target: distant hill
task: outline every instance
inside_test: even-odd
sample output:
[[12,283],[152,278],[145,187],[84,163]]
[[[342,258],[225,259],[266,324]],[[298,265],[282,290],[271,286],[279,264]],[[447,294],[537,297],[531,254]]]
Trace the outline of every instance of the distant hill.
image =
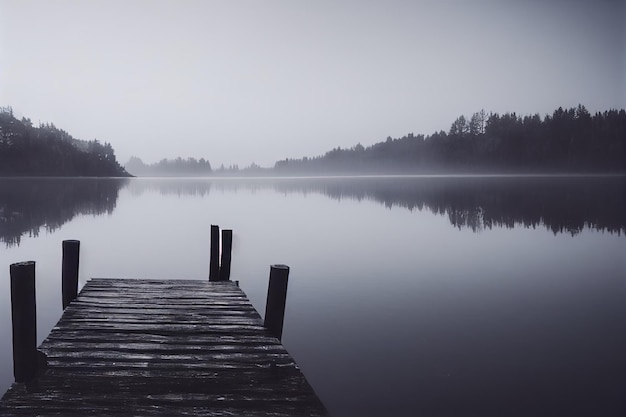
[[275,163],[275,173],[281,175],[358,174],[459,173],[626,173],[626,113],[624,109],[607,111],[590,114],[584,106],[580,105],[576,108],[565,109],[560,108],[542,118],[539,114],[522,116],[512,113],[505,114],[478,112],[468,118],[461,116],[453,122],[448,132],[440,131],[427,136],[410,134],[400,138],[388,137],[385,141],[366,147],[360,144],[348,149],[336,148],[321,156],[282,160]]
[[218,169],[212,169],[210,162],[204,158],[197,159],[193,157],[184,158],[178,157],[174,159],[163,159],[158,162],[149,164],[144,163],[142,159],[133,155],[124,166],[127,171],[134,176],[143,177],[206,177],[210,176],[221,177],[230,177],[263,176],[272,175],[273,171],[271,168],[263,168],[255,163],[241,169],[236,164],[226,167],[222,164]]
[[157,163],[149,164],[144,163],[140,158],[133,156],[129,160],[124,166],[127,171],[133,175],[138,176],[208,176],[213,172],[209,161],[202,158],[198,160],[192,157],[185,159],[179,157],[175,159],[163,159]]
[[117,161],[112,146],[108,143],[103,144],[96,140],[86,141],[73,138],[70,134],[49,123],[34,127],[29,119],[25,118],[19,120],[13,116],[12,108],[0,108],[0,176],[80,176],[103,177],[129,177],[130,175]]

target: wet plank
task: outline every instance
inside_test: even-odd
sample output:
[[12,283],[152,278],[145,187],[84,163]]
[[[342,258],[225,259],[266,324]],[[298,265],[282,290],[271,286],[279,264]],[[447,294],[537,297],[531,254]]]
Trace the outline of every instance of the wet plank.
[[245,295],[234,283],[180,280],[91,279],[84,287],[76,300],[69,305],[40,348],[48,357],[48,368],[33,384],[14,384],[0,400],[0,416],[36,415],[41,416],[233,416],[313,416],[326,415],[326,410],[285,348],[263,328],[262,320]]

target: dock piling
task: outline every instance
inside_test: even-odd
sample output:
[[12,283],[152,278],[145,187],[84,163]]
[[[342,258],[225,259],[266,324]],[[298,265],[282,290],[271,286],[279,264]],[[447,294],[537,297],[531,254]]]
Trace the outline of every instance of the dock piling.
[[211,225],[210,258],[209,281],[219,281],[219,225]]
[[35,261],[10,264],[11,308],[12,316],[13,356],[14,376],[16,382],[28,382],[34,378],[37,371],[36,320],[35,277]]
[[222,248],[220,268],[219,279],[221,281],[227,281],[230,279],[230,275],[232,252],[232,230],[224,229],[226,230],[222,230]]
[[80,241],[76,240],[64,240],[62,243],[62,296],[63,310],[77,297],[78,289],[79,265],[80,245]]
[[288,265],[272,265],[270,268],[270,273],[264,323],[264,327],[268,329],[273,336],[280,340],[282,337],[286,300],[289,270]]

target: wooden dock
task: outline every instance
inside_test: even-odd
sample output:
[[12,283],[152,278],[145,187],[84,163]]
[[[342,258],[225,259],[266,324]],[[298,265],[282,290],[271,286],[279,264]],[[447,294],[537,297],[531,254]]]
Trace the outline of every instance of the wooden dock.
[[237,285],[230,281],[91,279],[83,288],[78,297],[67,306],[60,320],[38,349],[47,356],[47,365],[38,371],[38,376],[28,383],[14,383],[0,402],[0,415],[5,416],[247,416],[318,416],[326,414],[326,410],[287,351],[265,326],[263,320]]

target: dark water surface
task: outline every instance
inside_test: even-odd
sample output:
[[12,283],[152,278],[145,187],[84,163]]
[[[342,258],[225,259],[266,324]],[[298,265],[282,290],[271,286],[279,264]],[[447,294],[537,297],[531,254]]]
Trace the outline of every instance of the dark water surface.
[[275,179],[143,179],[121,180],[69,179],[0,179],[0,285],[0,388],[4,391],[12,381],[9,287],[9,263],[27,260],[37,261],[38,334],[41,342],[61,315],[61,240],[81,239],[81,286],[88,277],[204,278],[208,275],[209,225],[216,224],[234,230],[232,279],[237,279],[257,309],[263,313],[270,264],[286,263],[291,269],[283,342],[333,415],[514,416],[626,416],[626,182],[624,178],[544,177],[375,177],[365,178]]

